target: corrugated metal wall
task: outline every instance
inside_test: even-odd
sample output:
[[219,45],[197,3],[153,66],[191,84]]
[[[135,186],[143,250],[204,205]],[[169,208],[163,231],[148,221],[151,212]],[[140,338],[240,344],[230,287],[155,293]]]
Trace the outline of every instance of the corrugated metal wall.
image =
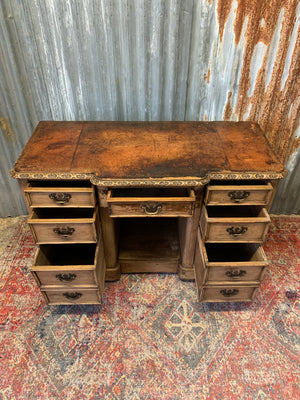
[[[14,215],[26,212],[16,182],[7,174],[39,120],[251,120],[259,122],[266,133],[273,148],[285,164],[299,145],[299,98],[299,78],[300,54],[299,26],[300,4],[297,0],[59,0],[0,0],[0,40],[1,62],[0,74],[1,170],[1,216]],[[298,193],[300,181],[294,178],[299,170],[299,157],[294,153],[289,162],[290,175],[281,186],[273,208],[277,212],[299,212],[299,207],[288,200],[288,193]]]

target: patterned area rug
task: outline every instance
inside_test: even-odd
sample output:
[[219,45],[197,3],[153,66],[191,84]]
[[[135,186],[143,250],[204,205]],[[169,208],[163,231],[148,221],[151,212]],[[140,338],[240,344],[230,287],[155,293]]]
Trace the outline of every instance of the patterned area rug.
[[3,219],[0,224],[0,303],[0,399],[73,399],[142,400],[150,399],[179,400],[242,400],[299,399],[299,270],[300,248],[300,217],[274,217],[268,238],[264,246],[270,265],[253,303],[233,303],[205,304],[197,303],[195,283],[183,283],[175,275],[123,275],[120,281],[106,284],[104,304],[99,306],[46,306],[29,271],[33,260],[35,246],[24,217],[10,219]]

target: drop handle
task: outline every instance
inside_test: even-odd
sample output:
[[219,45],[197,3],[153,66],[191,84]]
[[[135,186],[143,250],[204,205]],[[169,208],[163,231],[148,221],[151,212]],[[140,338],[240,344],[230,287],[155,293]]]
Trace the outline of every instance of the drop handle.
[[239,292],[239,290],[237,289],[222,289],[224,290],[220,290],[220,293],[225,297],[231,297],[236,296]]
[[68,227],[58,227],[53,229],[53,232],[60,236],[65,237],[63,238],[67,238],[69,237],[74,233],[75,229],[71,227],[67,226]]
[[70,193],[58,192],[54,193],[50,193],[48,197],[56,203],[60,205],[65,205],[63,204],[68,203],[71,198],[72,197]]
[[229,227],[225,230],[229,233],[228,234],[235,238],[237,238],[247,232],[248,228],[245,226],[232,226],[230,227]]
[[56,274],[56,279],[57,279],[62,282],[70,282],[76,279],[76,274],[70,273],[58,273],[60,274]]
[[233,279],[238,279],[246,275],[246,271],[245,270],[235,269],[231,269],[233,270],[229,270],[225,272],[226,276]]
[[66,292],[62,294],[64,295],[63,296],[69,300],[75,300],[79,299],[82,295],[82,293],[76,292]]
[[244,201],[249,197],[250,193],[249,191],[239,190],[241,191],[232,191],[228,193],[228,197],[229,196],[231,201],[235,203],[240,203]]
[[162,204],[160,203],[144,203],[139,207],[146,213],[144,214],[151,215],[157,215],[162,209]]

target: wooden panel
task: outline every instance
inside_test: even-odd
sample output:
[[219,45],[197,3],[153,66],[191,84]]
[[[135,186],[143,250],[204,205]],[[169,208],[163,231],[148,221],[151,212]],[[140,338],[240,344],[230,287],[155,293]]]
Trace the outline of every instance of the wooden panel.
[[[213,208],[209,208],[203,207],[200,225],[203,237],[205,242],[263,242],[264,239],[267,233],[270,222],[270,218],[267,212],[264,208],[258,213],[253,212],[252,216],[240,207],[235,207],[236,217],[232,216],[229,211],[229,207],[217,207],[220,209],[213,212]],[[241,217],[242,213],[246,216]]]
[[62,187],[33,187],[29,184],[24,191],[26,196],[27,196],[28,202],[31,208],[46,207],[59,207],[63,208],[74,207],[83,207],[83,208],[95,206],[95,196],[94,189],[90,184],[90,188]]
[[71,288],[60,289],[62,288],[48,287],[44,286],[42,292],[46,297],[48,304],[56,305],[63,304],[101,304],[101,295],[99,291],[93,288],[88,288],[80,286],[74,286]]
[[178,267],[178,260],[166,260],[164,257],[163,259],[154,261],[140,260],[120,260],[121,273],[177,273]]
[[53,172],[70,172],[74,155],[84,122],[40,121],[17,161],[14,167],[15,172],[35,172],[39,173],[44,172],[48,173]]
[[219,139],[215,123],[205,122],[165,122],[85,122],[72,166],[72,172],[94,172],[102,178],[115,179],[155,178],[168,177],[191,177],[204,176],[210,169],[228,170],[228,161],[222,147],[218,145]]
[[268,205],[273,189],[271,183],[266,185],[223,185],[208,185],[205,200],[206,205],[233,205],[231,204],[240,205]]

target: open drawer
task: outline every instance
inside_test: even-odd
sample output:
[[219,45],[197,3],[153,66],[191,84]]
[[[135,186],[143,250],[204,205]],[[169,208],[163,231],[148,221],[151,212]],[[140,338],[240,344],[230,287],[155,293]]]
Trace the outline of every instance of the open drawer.
[[253,243],[208,243],[204,244],[201,237],[200,232],[198,232],[198,237],[195,255],[195,275],[198,286],[207,285],[213,285],[222,282],[235,282],[259,284],[262,278],[268,262],[263,249],[259,244]]
[[203,240],[207,242],[263,242],[268,230],[269,225],[271,221],[267,211],[263,208],[252,206],[245,206],[241,207],[231,206],[209,206],[207,207],[203,206],[200,219],[200,224]]
[[101,272],[105,269],[104,264],[104,257],[99,258],[99,247],[95,244],[66,244],[65,246],[55,245],[42,245],[37,249],[33,264],[31,271],[35,278],[39,286],[52,285],[60,285],[64,286],[79,285],[85,285],[97,287],[100,279],[101,281]]
[[269,183],[258,182],[254,181],[250,182],[236,182],[232,181],[214,182],[212,181],[207,187],[204,201],[206,205],[260,205],[264,206],[268,205],[272,195],[273,189],[272,185]]
[[93,185],[88,181],[44,181],[30,181],[24,191],[28,203],[31,208],[46,207],[55,207],[53,208],[61,207],[65,208],[70,207],[95,207],[95,191]]
[[109,189],[107,199],[110,217],[190,217],[193,215],[195,200],[195,194],[193,190],[185,188],[130,188],[126,189],[120,188],[110,190]]
[[38,208],[33,210],[29,217],[28,222],[35,240],[37,244],[58,243],[92,243],[97,242],[97,234],[99,226],[99,222],[98,209],[70,208],[66,209]]

